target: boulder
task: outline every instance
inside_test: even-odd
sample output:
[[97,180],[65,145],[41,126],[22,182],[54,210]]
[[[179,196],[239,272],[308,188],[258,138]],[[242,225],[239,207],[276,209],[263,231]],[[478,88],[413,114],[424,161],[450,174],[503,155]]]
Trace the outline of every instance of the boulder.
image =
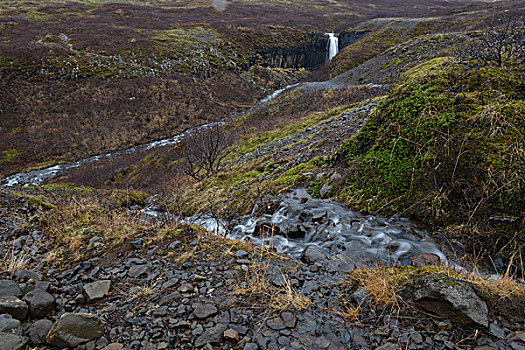
[[0,332],[0,350],[25,350],[27,349],[28,339],[25,337],[9,333]]
[[29,312],[32,319],[44,318],[52,311],[55,305],[55,298],[49,293],[41,289],[34,289],[34,290],[26,294],[23,299],[25,301],[29,304]]
[[21,334],[21,323],[19,320],[13,319],[11,315],[7,314],[3,314],[1,315],[0,316],[0,332],[4,332],[17,334]]
[[20,297],[22,296],[22,292],[18,285],[15,281],[9,280],[0,280],[0,296],[13,296]]
[[0,314],[9,314],[14,318],[23,321],[27,315],[28,307],[26,303],[18,298],[14,296],[0,296]]
[[53,325],[53,322],[49,320],[43,319],[44,320],[39,320],[32,324],[29,328],[28,333],[31,344],[44,344],[46,341],[46,336],[49,332]]
[[488,326],[488,310],[487,305],[475,292],[471,285],[466,282],[451,278],[442,274],[433,274],[420,279],[413,285],[412,297],[417,306],[441,316],[459,325],[466,326]]
[[104,327],[102,322],[95,314],[79,313],[65,313],[60,318],[53,326],[46,338],[47,343],[60,347],[75,347],[81,344],[101,337],[104,333]]
[[326,255],[322,249],[314,245],[309,245],[311,246],[306,247],[303,252],[301,256],[301,261],[302,261],[308,264],[313,264],[316,262],[326,260]]
[[95,282],[89,283],[83,286],[84,293],[85,293],[89,301],[94,301],[99,300],[106,296],[109,292],[111,284],[111,280],[100,280]]

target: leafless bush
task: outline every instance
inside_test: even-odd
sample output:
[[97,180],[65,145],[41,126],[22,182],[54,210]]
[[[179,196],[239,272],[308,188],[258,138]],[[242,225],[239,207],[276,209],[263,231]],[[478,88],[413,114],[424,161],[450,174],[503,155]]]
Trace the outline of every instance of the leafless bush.
[[183,149],[183,153],[185,160],[184,172],[189,176],[199,181],[207,178],[217,173],[222,169],[224,160],[231,152],[231,146],[233,142],[233,135],[224,127],[220,125],[215,125],[208,130],[198,134],[194,137],[186,141],[185,145]]
[[525,19],[513,20],[508,16],[498,19],[494,19],[490,27],[484,32],[480,38],[472,41],[459,50],[457,54],[459,61],[471,67],[476,68],[488,66],[507,67],[522,65],[525,63]]

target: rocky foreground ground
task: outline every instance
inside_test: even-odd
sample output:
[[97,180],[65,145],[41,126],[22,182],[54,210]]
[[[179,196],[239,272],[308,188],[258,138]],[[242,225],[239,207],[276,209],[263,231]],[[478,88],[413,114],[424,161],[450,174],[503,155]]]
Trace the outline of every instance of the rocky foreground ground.
[[392,304],[380,304],[378,296],[352,280],[355,266],[343,260],[332,260],[309,248],[299,261],[278,255],[270,249],[262,249],[212,235],[189,225],[154,236],[140,230],[131,238],[108,248],[99,235],[92,236],[87,245],[68,255],[53,255],[54,244],[41,222],[35,219],[40,209],[27,200],[3,190],[0,200],[0,251],[3,261],[0,277],[0,350],[65,348],[86,349],[356,349],[525,349],[524,305],[499,298],[496,302],[471,284],[437,273],[413,279]]

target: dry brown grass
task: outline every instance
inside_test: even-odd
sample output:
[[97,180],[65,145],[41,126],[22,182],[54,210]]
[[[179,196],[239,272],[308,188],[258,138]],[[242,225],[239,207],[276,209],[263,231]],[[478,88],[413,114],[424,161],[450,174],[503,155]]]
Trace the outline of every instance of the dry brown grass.
[[[505,274],[501,275],[496,279],[484,277],[476,270],[469,272],[461,272],[449,266],[429,266],[421,268],[417,268],[409,266],[401,267],[387,267],[383,266],[374,268],[362,268],[352,271],[349,275],[348,283],[352,289],[361,286],[365,287],[368,291],[372,308],[379,305],[399,308],[401,300],[398,293],[413,281],[424,276],[432,274],[442,274],[460,280],[468,282],[479,288],[488,295],[504,299],[521,298],[525,297],[525,283],[518,281],[517,276],[511,272],[512,261]],[[361,305],[355,307],[348,304],[341,314],[350,319],[355,319],[358,317]]]
[[13,246],[9,249],[7,253],[0,262],[0,267],[11,274],[13,274],[18,271],[27,268],[30,260],[30,254],[27,252],[22,252],[16,255],[14,252]]
[[256,251],[258,255],[256,259],[242,277],[238,279],[233,291],[234,295],[242,296],[262,302],[277,311],[282,311],[290,309],[300,310],[307,309],[312,303],[308,297],[302,295],[293,287],[289,275],[283,271],[281,272],[282,280],[279,286],[275,286],[268,281],[268,270],[272,264],[277,260],[283,261],[291,259],[276,254],[273,248],[274,227],[261,231],[261,244]]

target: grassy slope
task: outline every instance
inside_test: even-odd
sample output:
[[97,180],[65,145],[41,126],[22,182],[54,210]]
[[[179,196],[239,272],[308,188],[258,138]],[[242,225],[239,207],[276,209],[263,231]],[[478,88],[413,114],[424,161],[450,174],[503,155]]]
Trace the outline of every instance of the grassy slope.
[[[470,245],[481,246],[506,254],[522,250],[525,238],[524,199],[525,144],[523,143],[525,131],[525,91],[518,74],[494,67],[469,71],[443,57],[425,63],[412,70],[377,109],[361,132],[341,147],[335,158],[336,163],[346,168],[346,186],[337,194],[340,200],[367,211],[415,216],[437,227],[446,227],[450,234],[470,238]],[[488,238],[492,246],[482,242]]]

